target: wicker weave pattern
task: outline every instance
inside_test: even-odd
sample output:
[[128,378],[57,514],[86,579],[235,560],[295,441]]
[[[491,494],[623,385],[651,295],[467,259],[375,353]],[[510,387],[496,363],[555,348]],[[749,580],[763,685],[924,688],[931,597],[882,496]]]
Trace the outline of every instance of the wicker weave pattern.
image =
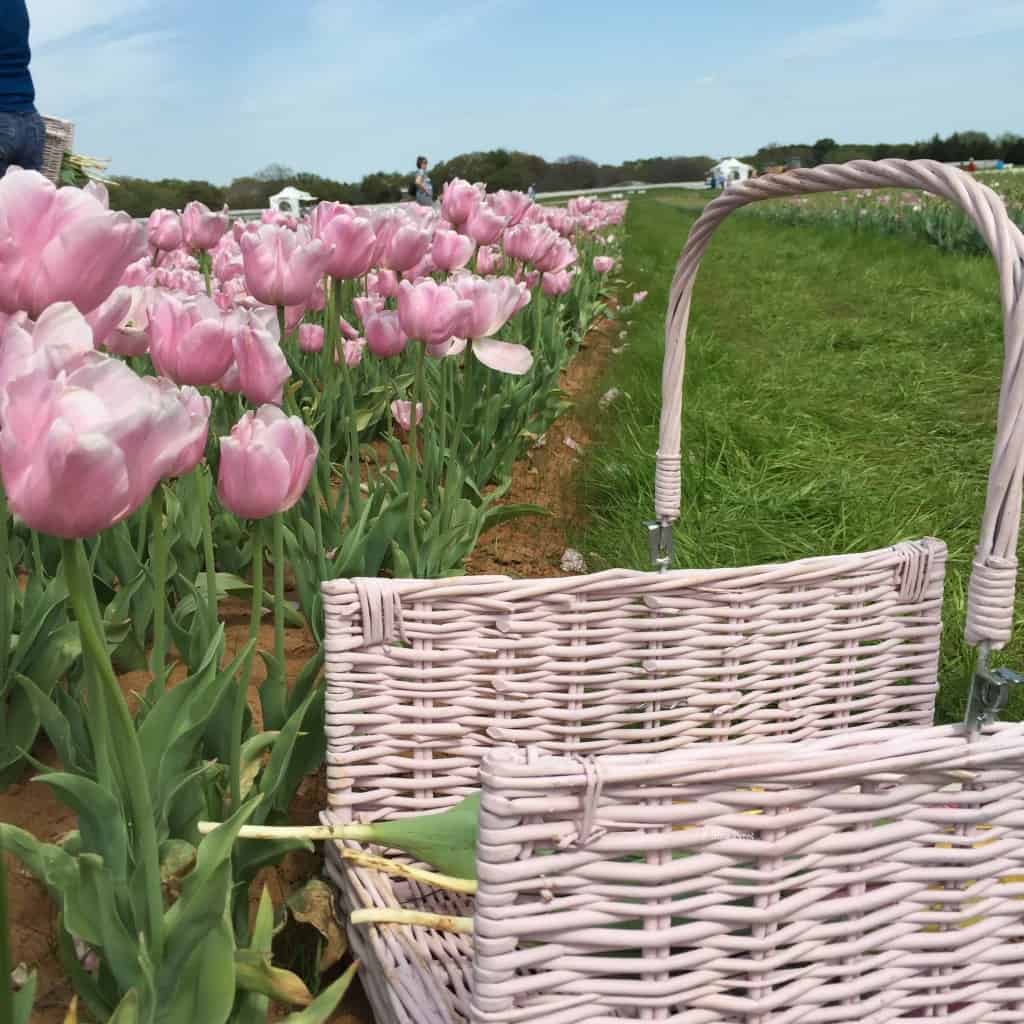
[[59,179],[64,153],[73,149],[74,139],[74,127],[73,123],[44,115],[45,135],[45,141],[42,173],[54,183],[59,183]]
[[597,1024],[629,1018],[692,1024],[887,1021],[955,1014],[960,1021],[1024,1021],[1024,729],[1012,724],[968,744],[955,728],[892,730],[820,738],[803,744],[701,745],[674,754],[580,760],[532,756],[522,749],[494,750],[485,761],[478,865],[481,885],[476,901],[473,1024]]

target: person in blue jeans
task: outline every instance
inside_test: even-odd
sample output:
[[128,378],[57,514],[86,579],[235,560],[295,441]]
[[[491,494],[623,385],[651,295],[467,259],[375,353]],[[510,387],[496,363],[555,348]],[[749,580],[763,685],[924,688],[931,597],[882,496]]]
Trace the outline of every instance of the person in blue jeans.
[[41,170],[45,141],[45,126],[34,105],[35,93],[30,71],[29,16],[25,0],[0,0],[0,177],[13,165],[32,170]]

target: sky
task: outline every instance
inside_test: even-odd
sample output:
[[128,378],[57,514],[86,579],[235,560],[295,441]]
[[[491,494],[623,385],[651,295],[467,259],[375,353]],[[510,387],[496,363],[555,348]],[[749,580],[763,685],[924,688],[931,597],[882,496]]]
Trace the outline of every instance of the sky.
[[501,147],[531,151],[549,159],[576,153],[604,163],[655,155],[745,155],[770,142],[899,142],[967,129],[1024,132],[1024,0],[871,0],[824,3],[818,0],[697,3],[684,0],[378,0],[372,3],[323,0],[30,0],[32,69],[40,112],[76,122],[76,152],[111,159],[111,174],[204,179],[223,184],[274,162],[347,182],[379,169],[409,171],[420,152],[434,161],[463,152]]

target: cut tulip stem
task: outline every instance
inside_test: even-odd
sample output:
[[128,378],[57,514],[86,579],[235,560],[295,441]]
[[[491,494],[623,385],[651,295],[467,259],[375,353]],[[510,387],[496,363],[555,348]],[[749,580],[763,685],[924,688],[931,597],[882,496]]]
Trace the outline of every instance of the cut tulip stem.
[[[238,839],[270,840],[293,839],[306,839],[312,841],[345,841],[372,842],[376,841],[376,834],[372,826],[357,824],[331,826],[321,825],[295,826],[280,826],[248,825],[242,826],[238,833]],[[197,827],[201,835],[209,834],[222,825],[222,822],[200,821]]]
[[347,847],[340,847],[339,851],[343,859],[353,864],[393,876],[407,878],[432,887],[467,895],[474,895],[477,891],[478,884],[475,880],[459,878],[420,868],[407,864]]
[[398,908],[366,908],[352,912],[349,919],[352,924],[387,924],[407,926],[417,926],[456,934],[473,935],[473,919],[469,917],[437,914]]

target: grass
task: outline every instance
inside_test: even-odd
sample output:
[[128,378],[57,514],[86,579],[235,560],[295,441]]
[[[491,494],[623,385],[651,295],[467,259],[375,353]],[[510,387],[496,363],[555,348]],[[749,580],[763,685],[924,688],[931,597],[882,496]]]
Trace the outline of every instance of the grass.
[[[980,520],[993,439],[1001,358],[1001,322],[995,269],[990,259],[947,254],[924,242],[853,233],[828,225],[793,228],[740,212],[719,231],[702,264],[691,315],[683,418],[684,456],[683,512],[675,533],[677,567],[753,564],[883,547],[904,539],[937,535],[949,545],[938,721],[961,719],[972,660],[962,638],[966,581]],[[627,393],[604,414],[581,481],[583,503],[592,515],[578,544],[593,568],[650,566],[642,523],[651,518],[664,312],[675,260],[704,197],[693,193],[632,200],[623,271],[632,289],[648,289],[647,303],[633,308],[628,347],[610,367],[607,384]],[[1017,640],[1006,653],[1009,664],[1020,665],[1024,646]],[[1021,718],[1024,698],[1016,694],[1005,717]]]

